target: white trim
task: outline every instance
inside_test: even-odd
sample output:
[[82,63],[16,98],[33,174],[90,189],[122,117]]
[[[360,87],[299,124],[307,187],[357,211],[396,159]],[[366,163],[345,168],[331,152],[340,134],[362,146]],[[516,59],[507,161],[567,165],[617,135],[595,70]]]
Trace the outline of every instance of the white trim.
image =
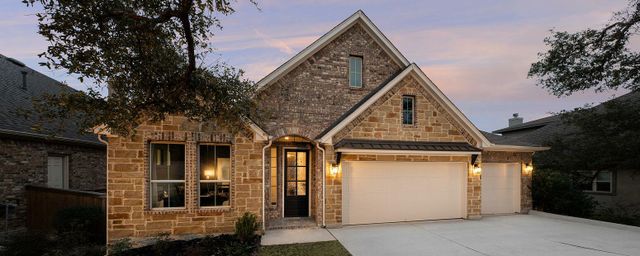
[[337,149],[336,152],[340,152],[344,154],[366,154],[389,155],[399,154],[406,155],[441,155],[462,156],[466,156],[476,154],[481,154],[481,151],[434,151],[412,150],[399,150],[377,149],[355,149],[344,148],[340,149]]
[[265,131],[256,124],[251,120],[247,118],[245,118],[245,120],[251,129],[254,133],[254,142],[263,142],[269,140],[269,136],[266,131]]
[[409,66],[376,93],[364,103],[358,107],[355,111],[345,118],[338,124],[334,126],[331,130],[321,137],[318,141],[324,144],[333,144],[332,137],[357,117],[376,101],[385,94],[398,83],[413,69]]
[[259,81],[257,83],[257,91],[259,91],[270,83],[284,76],[287,72],[296,67],[310,56],[320,50],[359,21],[364,26],[367,31],[395,61],[402,66],[407,66],[411,64],[400,52],[382,33],[364,13],[362,10],[359,10],[322,36],[286,62]]
[[[271,137],[268,137],[268,144],[262,148],[262,198],[261,203],[262,201],[262,207],[261,205],[262,213],[262,229],[264,233],[266,230],[266,218],[265,214],[266,210],[265,193],[265,180],[266,176],[265,172],[265,168],[266,162],[265,164],[266,157],[265,150],[271,147],[273,141]],[[270,165],[272,164],[271,162]]]

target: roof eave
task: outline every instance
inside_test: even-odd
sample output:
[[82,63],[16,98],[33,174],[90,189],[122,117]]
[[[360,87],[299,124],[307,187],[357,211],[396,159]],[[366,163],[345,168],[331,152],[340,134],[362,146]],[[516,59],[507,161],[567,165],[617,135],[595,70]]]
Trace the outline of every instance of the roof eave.
[[483,148],[484,151],[497,151],[518,152],[532,152],[545,151],[550,149],[550,147],[536,146],[532,146],[510,145],[505,145],[493,144],[491,145]]
[[409,66],[411,64],[391,42],[364,13],[362,10],[359,10],[340,23],[311,44],[256,83],[257,91],[259,91],[273,81],[275,81],[280,78],[292,69],[296,67],[310,56],[320,50],[334,39],[358,22],[362,22],[365,26],[364,27],[374,36],[372,36],[390,55],[400,66]]

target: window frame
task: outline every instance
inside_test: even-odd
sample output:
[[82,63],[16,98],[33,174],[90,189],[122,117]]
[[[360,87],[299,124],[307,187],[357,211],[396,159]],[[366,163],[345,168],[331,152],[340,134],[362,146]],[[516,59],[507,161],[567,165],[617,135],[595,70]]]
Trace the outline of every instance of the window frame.
[[[232,199],[232,192],[231,190],[232,186],[233,160],[233,148],[232,144],[218,143],[200,143],[195,147],[197,147],[196,160],[196,174],[197,192],[196,196],[197,204],[198,208],[207,209],[223,209],[231,207]],[[229,172],[229,180],[201,180],[201,163],[200,152],[201,146],[216,146],[214,147],[223,146],[229,146],[229,157],[230,161]],[[201,206],[201,188],[202,183],[229,183],[229,204],[227,205]],[[217,156],[215,161],[217,165]]]
[[[149,205],[148,209],[155,211],[178,210],[185,210],[187,207],[187,192],[186,194],[187,186],[187,151],[187,147],[186,143],[182,142],[166,141],[149,141],[149,166],[148,171],[149,175],[148,179],[149,185],[147,192],[149,193],[148,200]],[[154,153],[152,149],[154,144],[167,145],[175,144],[176,145],[183,145],[184,149],[184,180],[152,180],[152,170],[154,163]],[[152,192],[154,183],[183,183],[185,188],[184,201],[184,206],[180,207],[153,207],[153,196]]]
[[[401,121],[403,126],[412,126],[416,124],[416,96],[414,95],[403,95],[401,105],[402,103],[401,110]],[[408,112],[405,108],[405,99],[411,99],[411,122],[409,123],[405,123],[405,113],[409,113]]]
[[[363,73],[364,67],[363,69],[364,64],[364,60],[363,56],[355,55],[349,55],[348,62],[348,72],[349,88],[352,89],[360,89],[364,87],[364,83],[363,78],[364,78]],[[353,73],[351,67],[351,63],[353,59],[359,59],[360,61],[360,69],[358,73],[357,70],[353,70]],[[354,82],[351,75],[352,73],[356,75],[360,74],[359,75],[360,79],[360,84],[358,85],[353,85],[352,83]]]
[[[599,194],[614,194],[615,192],[615,171],[605,170],[601,170],[600,173],[604,172],[609,173],[609,191],[598,191],[597,188],[598,178],[596,175],[591,181],[591,189],[587,190],[581,190],[586,193]],[[584,173],[587,175],[595,175],[597,171],[586,171],[582,173]]]
[[61,158],[62,162],[62,187],[59,189],[69,189],[70,178],[69,175],[69,155],[63,154],[52,153],[48,153],[47,156],[47,173],[46,171],[47,181],[46,183],[48,187],[49,185],[49,159],[50,157]]

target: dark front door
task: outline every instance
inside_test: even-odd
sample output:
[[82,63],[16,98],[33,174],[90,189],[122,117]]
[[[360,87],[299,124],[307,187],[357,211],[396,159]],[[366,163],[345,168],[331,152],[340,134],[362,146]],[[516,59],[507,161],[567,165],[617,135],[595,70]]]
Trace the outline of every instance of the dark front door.
[[295,150],[289,149],[285,151],[285,178],[284,217],[305,217],[309,215],[308,176],[308,168],[309,162],[307,150]]

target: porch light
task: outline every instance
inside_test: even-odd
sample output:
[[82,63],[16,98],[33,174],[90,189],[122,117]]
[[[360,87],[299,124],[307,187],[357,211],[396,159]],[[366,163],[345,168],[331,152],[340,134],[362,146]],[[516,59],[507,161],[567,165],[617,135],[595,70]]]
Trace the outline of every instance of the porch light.
[[208,169],[204,171],[205,178],[208,180],[212,178],[211,177],[215,176],[215,171],[210,169]]
[[330,169],[330,173],[332,176],[336,176],[338,173],[338,168],[339,168],[337,164],[332,164]]
[[480,175],[482,170],[481,169],[480,165],[477,163],[476,162],[473,166],[473,174],[476,175]]
[[529,163],[525,164],[524,170],[525,174],[531,174],[533,170],[533,166],[532,163]]

